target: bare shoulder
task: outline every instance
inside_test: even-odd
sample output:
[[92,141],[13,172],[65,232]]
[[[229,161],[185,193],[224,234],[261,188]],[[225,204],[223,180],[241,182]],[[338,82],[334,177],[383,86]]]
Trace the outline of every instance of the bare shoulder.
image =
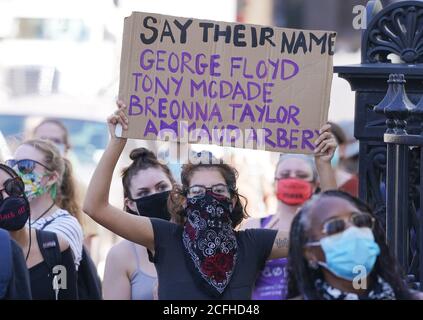
[[114,274],[115,275],[120,274],[124,274],[128,277],[133,273],[136,268],[136,257],[134,252],[134,248],[135,244],[127,240],[122,240],[113,246],[112,246],[107,255],[106,260],[106,273]]
[[64,239],[61,235],[57,234],[58,241],[59,243],[60,251],[62,252],[68,249],[70,246],[67,240]]
[[112,246],[108,253],[107,258],[109,260],[113,260],[113,262],[127,262],[131,261],[134,255],[134,250],[133,248],[135,244],[127,240],[121,240],[121,241]]

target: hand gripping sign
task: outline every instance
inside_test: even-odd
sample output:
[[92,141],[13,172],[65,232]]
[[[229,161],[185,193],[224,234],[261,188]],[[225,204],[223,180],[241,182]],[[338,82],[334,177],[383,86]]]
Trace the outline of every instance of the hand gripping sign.
[[165,140],[195,143],[212,143],[217,145],[296,153],[312,153],[319,129],[327,120],[332,74],[332,62],[336,34],[332,32],[298,30],[192,19],[136,12],[125,19],[121,63],[119,99],[126,103],[129,121],[128,130],[116,132],[119,136],[149,140]]

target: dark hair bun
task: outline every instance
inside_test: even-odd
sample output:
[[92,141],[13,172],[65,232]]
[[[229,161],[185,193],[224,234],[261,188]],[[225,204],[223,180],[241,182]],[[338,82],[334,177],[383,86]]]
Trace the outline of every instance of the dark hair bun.
[[213,153],[209,151],[203,150],[204,151],[197,152],[192,154],[192,157],[198,161],[205,161],[206,164],[210,164],[215,163],[213,164],[220,163],[221,163],[221,160],[217,159],[213,154]]
[[130,157],[130,159],[134,161],[151,162],[157,162],[157,158],[155,154],[151,151],[146,148],[142,147],[141,148],[137,148],[132,150],[129,157]]

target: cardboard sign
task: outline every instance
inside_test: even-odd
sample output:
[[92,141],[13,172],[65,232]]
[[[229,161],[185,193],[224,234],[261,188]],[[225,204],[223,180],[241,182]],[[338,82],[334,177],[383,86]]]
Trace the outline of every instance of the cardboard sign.
[[327,120],[332,74],[332,61],[336,34],[332,32],[298,30],[192,19],[145,13],[133,12],[130,17],[125,18],[121,62],[119,99],[126,103],[129,122],[128,130],[118,132],[122,137],[152,140],[167,140],[194,143],[210,143],[226,146],[295,153],[311,153],[320,128]]

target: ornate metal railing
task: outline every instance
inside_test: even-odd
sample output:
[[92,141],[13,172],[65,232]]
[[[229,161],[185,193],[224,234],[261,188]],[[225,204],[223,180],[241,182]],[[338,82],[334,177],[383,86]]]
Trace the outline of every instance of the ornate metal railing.
[[[423,235],[422,231],[423,223],[423,216],[421,208],[423,208],[423,186],[421,182],[423,178],[423,166],[421,161],[423,153],[423,96],[415,106],[408,97],[404,86],[406,82],[403,74],[390,74],[388,82],[388,90],[383,100],[374,108],[374,112],[385,115],[387,128],[384,137],[384,141],[387,145],[386,200],[386,230],[388,245],[391,249],[405,270],[414,277],[413,282],[423,279],[423,268],[418,266],[423,266]],[[420,122],[421,130],[419,134],[408,134],[407,129],[408,119]]]
[[355,137],[360,141],[359,168],[359,196],[373,207],[380,220],[385,224],[388,244],[411,279],[409,283],[423,291],[423,178],[422,174],[423,120],[423,1],[402,1],[383,8],[379,0],[368,1],[367,10],[367,26],[362,35],[361,64],[335,67],[335,72],[350,83],[352,90],[356,92],[355,105]]

